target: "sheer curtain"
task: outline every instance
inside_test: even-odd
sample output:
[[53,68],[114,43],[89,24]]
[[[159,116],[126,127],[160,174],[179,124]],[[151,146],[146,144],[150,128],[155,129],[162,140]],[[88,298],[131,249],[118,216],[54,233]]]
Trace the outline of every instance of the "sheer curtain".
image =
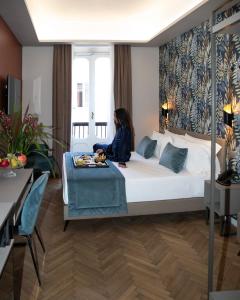
[[111,79],[111,83],[110,102],[110,108],[109,112],[108,121],[109,126],[107,127],[108,129],[107,135],[108,137],[108,143],[111,143],[115,134],[114,114],[115,107],[114,98],[114,47],[113,44],[110,48],[110,59],[111,71],[110,69],[111,75],[110,74]]
[[70,147],[71,129],[71,90],[72,54],[71,45],[54,45],[53,62],[53,111],[52,115],[53,121],[53,134],[56,139],[63,142],[67,144],[67,149],[63,149],[57,142],[53,142],[53,154],[56,161],[61,171],[62,167],[62,162],[63,152],[68,151]]

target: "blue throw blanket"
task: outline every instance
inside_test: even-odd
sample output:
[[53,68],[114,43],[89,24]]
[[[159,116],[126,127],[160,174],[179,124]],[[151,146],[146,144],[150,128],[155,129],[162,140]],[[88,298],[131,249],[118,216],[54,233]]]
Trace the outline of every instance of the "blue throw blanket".
[[127,208],[125,186],[125,178],[118,169],[114,166],[112,162],[107,161],[109,168],[74,168],[72,156],[76,155],[80,155],[83,153],[73,153],[67,152],[65,155],[65,159],[68,189],[68,204],[69,216],[83,216],[106,215],[112,215],[116,214],[127,213]]

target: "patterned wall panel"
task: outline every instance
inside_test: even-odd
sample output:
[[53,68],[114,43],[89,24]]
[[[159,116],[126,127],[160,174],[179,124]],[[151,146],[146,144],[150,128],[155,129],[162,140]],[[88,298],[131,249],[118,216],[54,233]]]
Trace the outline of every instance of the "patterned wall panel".
[[234,5],[228,9],[223,11],[223,12],[217,14],[215,23],[217,24],[219,23],[225,19],[239,12],[240,10],[240,3],[238,3]]
[[[209,22],[207,21],[185,33],[159,48],[159,89],[160,107],[168,99],[175,103],[175,107],[169,114],[169,126],[182,128],[197,132],[210,134],[211,128],[211,54],[210,29]],[[239,77],[240,38],[235,35],[229,37],[229,35],[218,35],[216,40],[217,66],[216,78],[217,88],[216,110],[217,136],[225,136],[225,130],[223,122],[223,105],[229,102],[231,92],[240,100]],[[160,127],[162,124],[161,111],[160,113]]]
[[199,132],[208,132],[209,127],[210,103],[210,90],[211,86],[210,77],[210,36],[209,23],[205,22],[199,26],[194,28],[159,48],[160,58],[159,68],[160,76],[160,105],[164,103],[168,99],[175,103],[175,109],[170,112],[169,121],[170,119],[170,127],[177,127]]

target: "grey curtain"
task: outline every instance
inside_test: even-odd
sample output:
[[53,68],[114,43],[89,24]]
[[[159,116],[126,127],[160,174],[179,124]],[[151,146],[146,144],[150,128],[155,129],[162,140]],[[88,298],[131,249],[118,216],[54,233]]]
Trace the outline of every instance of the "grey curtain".
[[53,105],[52,109],[53,129],[53,136],[58,140],[63,142],[67,145],[64,149],[57,143],[53,141],[53,155],[59,167],[61,173],[62,166],[62,162],[63,152],[69,151],[70,147],[71,131],[71,74],[72,64],[71,45],[54,45],[53,62]]
[[116,109],[121,107],[126,109],[129,113],[132,118],[132,84],[131,51],[131,47],[128,45],[115,45],[114,48],[114,93],[115,107]]

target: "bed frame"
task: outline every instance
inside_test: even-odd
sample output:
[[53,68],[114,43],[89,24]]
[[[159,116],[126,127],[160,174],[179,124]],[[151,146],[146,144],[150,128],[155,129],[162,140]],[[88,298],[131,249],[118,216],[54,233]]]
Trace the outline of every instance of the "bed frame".
[[[90,219],[94,219],[120,217],[132,216],[157,214],[174,213],[183,212],[200,211],[205,209],[204,201],[204,197],[196,197],[192,198],[173,199],[165,200],[161,200],[140,202],[136,202],[128,203],[128,213],[119,215],[99,216],[90,216],[88,217],[84,216],[70,217],[68,214],[68,205],[64,204],[64,218],[65,222],[64,229],[65,230],[69,221],[71,220]],[[218,156],[222,173],[226,169],[226,141],[221,138],[217,138],[216,141],[222,147],[217,156]],[[169,128],[168,130],[174,133],[182,135],[186,133],[194,137],[206,140],[211,140],[211,136],[188,131],[182,129],[174,128]]]

